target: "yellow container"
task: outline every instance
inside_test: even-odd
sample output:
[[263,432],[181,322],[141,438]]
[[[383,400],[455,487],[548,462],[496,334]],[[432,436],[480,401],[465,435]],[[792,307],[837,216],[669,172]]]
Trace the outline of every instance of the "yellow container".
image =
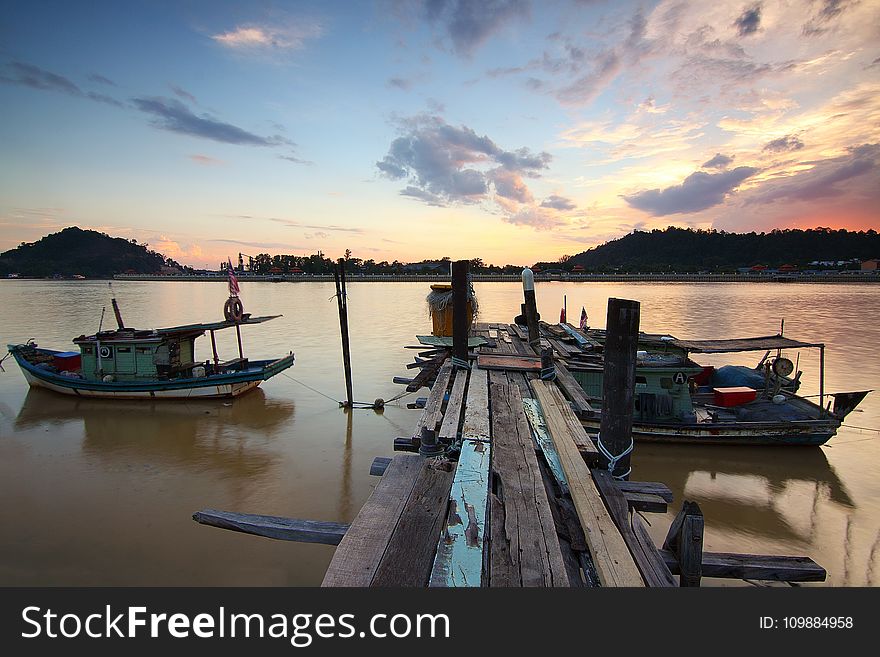
[[[442,337],[451,337],[453,334],[453,304],[451,300],[441,309],[431,307],[431,314],[433,326],[432,335]],[[432,284],[430,290],[440,293],[451,293],[452,289],[452,284]],[[467,303],[467,309],[468,319],[467,326],[469,333],[473,320],[473,308],[470,298]]]

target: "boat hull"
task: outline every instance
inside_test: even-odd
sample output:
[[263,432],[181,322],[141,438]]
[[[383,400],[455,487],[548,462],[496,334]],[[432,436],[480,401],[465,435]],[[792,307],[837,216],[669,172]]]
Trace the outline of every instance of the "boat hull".
[[[634,423],[632,433],[634,441],[643,442],[689,444],[739,445],[746,446],[818,446],[824,444],[835,434],[840,422],[832,418],[824,420],[813,420],[797,422],[785,422],[714,424],[699,425]],[[580,421],[588,434],[595,439],[600,427],[600,421],[596,419],[584,419]]]
[[15,348],[11,346],[10,350],[19,365],[28,384],[33,387],[41,387],[59,393],[77,397],[115,399],[203,399],[236,397],[256,388],[264,381],[293,365],[294,357],[292,353],[274,361],[256,361],[246,370],[206,376],[157,381],[132,381],[98,382],[60,375],[37,367],[27,361]]

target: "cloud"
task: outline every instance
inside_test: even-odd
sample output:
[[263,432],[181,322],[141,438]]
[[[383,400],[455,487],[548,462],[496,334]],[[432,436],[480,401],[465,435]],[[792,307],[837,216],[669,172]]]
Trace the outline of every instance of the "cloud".
[[402,122],[406,133],[392,141],[388,153],[376,166],[385,177],[394,180],[407,180],[408,184],[401,194],[419,199],[431,205],[444,205],[452,203],[475,203],[489,198],[492,185],[496,195],[517,200],[531,199],[531,195],[522,177],[539,177],[540,171],[548,167],[551,157],[547,152],[534,153],[526,147],[510,151],[502,149],[487,136],[480,136],[472,129],[465,126],[455,127],[436,116],[419,116]]
[[261,25],[254,23],[240,25],[229,31],[210,36],[215,42],[227,48],[240,52],[261,53],[300,50],[304,48],[308,40],[318,38],[324,33],[320,24],[301,21],[295,21],[289,19],[270,25]]
[[744,11],[737,19],[734,24],[738,31],[739,36],[747,36],[756,33],[760,27],[761,17],[761,4],[759,3]]
[[731,170],[712,174],[701,171],[693,172],[681,184],[662,189],[649,190],[622,197],[630,206],[647,212],[655,216],[663,216],[671,214],[698,212],[722,203],[727,195],[737,188],[743,181],[759,171],[753,167],[742,166]]
[[844,192],[844,187],[852,181],[868,174],[874,174],[865,182],[863,195],[872,198],[875,209],[880,203],[880,180],[878,180],[878,161],[880,161],[880,144],[864,144],[858,147],[848,148],[847,154],[834,158],[805,163],[811,168],[799,172],[782,181],[775,180],[764,184],[748,197],[747,203],[760,204],[772,203],[779,200],[796,201],[807,201],[841,196]]
[[223,161],[206,155],[198,154],[192,154],[188,156],[191,160],[200,165],[205,166],[213,166],[225,164]]
[[529,3],[525,0],[423,0],[415,3],[420,9],[420,13],[432,25],[439,26],[452,43],[453,51],[459,55],[469,57],[495,33],[514,20],[529,17]]
[[116,83],[104,76],[99,74],[93,74],[89,76],[89,80],[95,82],[109,86],[117,87]]
[[538,206],[530,206],[513,213],[502,216],[502,220],[513,225],[522,225],[529,226],[537,230],[550,230],[561,227],[566,224],[565,219],[558,213],[549,208]]
[[206,114],[197,116],[178,100],[159,97],[143,97],[131,99],[136,107],[143,112],[157,117],[151,122],[156,128],[220,142],[239,145],[273,146],[290,142],[280,137],[263,137],[246,131],[233,125],[222,122]]
[[550,208],[563,211],[576,209],[576,205],[568,198],[556,195],[551,195],[544,199],[540,205],[542,208]]
[[0,82],[29,87],[35,89],[63,93],[74,97],[90,99],[94,101],[121,107],[121,103],[111,97],[94,92],[86,92],[66,77],[51,72],[31,64],[19,62],[12,62],[7,65],[11,75],[0,75]]
[[179,97],[192,103],[193,104],[197,105],[199,104],[195,96],[190,93],[184,89],[176,85],[171,84],[173,85],[169,85],[173,93]]
[[837,19],[853,2],[850,0],[824,0],[817,14],[804,24],[802,32],[806,36],[818,36],[828,31],[830,23]]
[[734,158],[718,153],[716,155],[706,162],[701,165],[701,168],[709,168],[724,169],[730,164],[731,164]]
[[768,152],[774,153],[795,151],[804,148],[805,144],[796,135],[788,135],[772,140],[765,145],[762,150]]

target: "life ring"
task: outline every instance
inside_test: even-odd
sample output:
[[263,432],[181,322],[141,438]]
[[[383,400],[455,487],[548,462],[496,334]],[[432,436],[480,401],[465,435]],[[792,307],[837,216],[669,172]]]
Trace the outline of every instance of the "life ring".
[[225,302],[224,309],[224,316],[227,321],[240,322],[243,316],[243,306],[239,298],[235,297],[231,297]]

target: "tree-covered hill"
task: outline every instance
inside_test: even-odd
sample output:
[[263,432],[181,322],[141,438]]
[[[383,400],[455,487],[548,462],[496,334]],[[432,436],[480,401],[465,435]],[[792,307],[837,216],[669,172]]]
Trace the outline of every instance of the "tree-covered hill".
[[[826,268],[809,263],[865,260],[880,257],[880,236],[875,230],[861,231],[834,230],[829,228],[778,230],[766,233],[727,233],[722,231],[685,229],[670,227],[663,230],[637,231],[566,259],[562,265],[566,270],[580,264],[586,271],[659,272],[734,271],[739,268],[761,265],[774,268],[787,264],[795,265],[802,269]],[[538,263],[545,267],[560,267],[560,263]]]
[[138,273],[158,273],[163,265],[169,264],[162,255],[148,249],[146,245],[122,238],[114,238],[96,231],[70,227],[57,233],[53,233],[33,243],[23,243],[18,247],[0,254],[0,276],[16,273],[24,277],[41,277],[82,275],[88,278],[109,278],[115,274],[130,271]]

